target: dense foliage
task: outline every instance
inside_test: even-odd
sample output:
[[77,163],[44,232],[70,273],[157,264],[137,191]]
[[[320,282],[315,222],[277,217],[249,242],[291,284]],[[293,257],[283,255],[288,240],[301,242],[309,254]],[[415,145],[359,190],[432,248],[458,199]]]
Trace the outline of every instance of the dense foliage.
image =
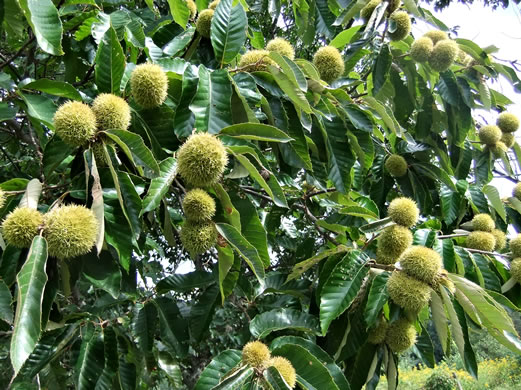
[[[350,0],[246,1],[4,0],[0,5],[2,36],[0,47],[0,189],[1,251],[0,272],[0,387],[16,389],[318,389],[323,390],[374,389],[384,375],[390,390],[398,386],[398,360],[406,352],[430,367],[456,349],[468,374],[478,376],[478,365],[470,337],[481,328],[514,354],[521,354],[518,322],[521,305],[521,238],[512,234],[521,228],[521,185],[505,200],[491,183],[495,176],[518,182],[521,165],[521,147],[514,141],[519,119],[507,110],[512,101],[492,87],[501,75],[521,93],[521,81],[512,64],[495,59],[496,46],[482,48],[469,40],[450,35],[446,26],[414,2]],[[422,37],[411,36],[411,22],[429,22],[434,30]],[[194,271],[179,272],[190,263]]]

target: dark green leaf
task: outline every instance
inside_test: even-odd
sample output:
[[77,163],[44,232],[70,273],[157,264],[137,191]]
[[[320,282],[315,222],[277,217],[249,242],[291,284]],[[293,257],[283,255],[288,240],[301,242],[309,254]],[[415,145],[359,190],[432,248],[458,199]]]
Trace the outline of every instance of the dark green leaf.
[[70,84],[65,82],[53,80],[42,78],[24,85],[22,89],[32,89],[44,92],[49,94],[66,98],[80,101],[82,100],[81,96],[77,90]]
[[270,311],[259,314],[250,322],[250,333],[256,338],[262,339],[272,332],[284,329],[292,329],[318,335],[320,334],[319,323],[316,317],[302,311],[291,309],[275,309]]
[[45,285],[48,279],[45,270],[47,259],[47,242],[42,236],[36,236],[33,241],[25,262],[16,278],[18,286],[17,305],[10,350],[10,357],[15,373],[18,373],[23,364],[33,351],[40,337],[41,329],[42,301]]
[[213,359],[203,371],[200,376],[194,390],[206,390],[211,389],[215,386],[218,385],[222,378],[240,362],[242,355],[240,351],[229,349],[221,353]]
[[96,84],[101,92],[111,93],[119,95],[121,82],[125,69],[125,58],[123,50],[119,42],[116,32],[111,26],[104,35],[102,40],[99,45],[96,55],[95,64],[95,78]]
[[359,251],[351,251],[335,267],[323,287],[321,292],[320,303],[320,320],[322,332],[325,335],[331,322],[346,310],[350,305],[359,291],[363,280],[367,274],[368,270],[366,263],[368,259],[366,255]]
[[246,39],[247,17],[242,5],[239,3],[232,7],[233,0],[222,0],[216,10],[212,19],[211,32],[211,39],[216,59],[221,66],[230,63],[237,55],[243,46]]

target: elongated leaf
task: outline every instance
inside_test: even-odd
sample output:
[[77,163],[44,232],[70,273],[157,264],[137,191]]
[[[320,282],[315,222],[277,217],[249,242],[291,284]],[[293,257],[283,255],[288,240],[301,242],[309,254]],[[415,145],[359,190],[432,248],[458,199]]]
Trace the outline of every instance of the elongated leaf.
[[235,138],[253,140],[272,142],[288,142],[293,139],[289,137],[285,133],[273,126],[263,124],[249,123],[243,123],[226,127],[221,130],[220,134],[234,137]]
[[335,267],[323,287],[321,292],[320,303],[320,318],[322,333],[325,335],[331,322],[346,310],[350,305],[356,296],[369,269],[365,265],[368,259],[367,256],[359,251],[350,251]]
[[118,255],[120,263],[127,272],[129,271],[130,263],[133,247],[132,242],[128,238],[132,236],[132,232],[122,211],[118,202],[104,200],[105,232],[105,239],[116,251]]
[[248,198],[242,198],[235,194],[231,194],[233,203],[240,212],[240,226],[243,236],[256,248],[260,258],[261,258],[265,267],[269,267],[271,262],[268,250],[268,245],[267,234],[258,215],[255,207]]
[[23,89],[32,89],[44,92],[49,94],[66,98],[80,101],[82,100],[81,96],[77,90],[70,84],[66,82],[59,81],[42,78],[24,85]]
[[31,354],[25,362],[18,374],[17,379],[26,379],[31,380],[52,360],[56,358],[66,350],[76,339],[79,329],[79,324],[76,323],[44,333]]
[[0,319],[12,325],[13,319],[12,298],[9,288],[3,280],[0,280]]
[[[273,192],[273,183],[271,187],[262,176],[254,165],[249,161],[247,157],[241,154],[234,154],[236,158],[248,172],[253,179],[264,189],[273,200],[275,204],[281,207],[287,207],[287,203],[283,193],[280,189],[280,185],[277,184],[279,188],[275,187],[277,192]],[[277,181],[270,172],[270,180],[274,180],[275,183]]]
[[91,390],[95,388],[97,381],[102,374],[105,364],[103,334],[93,331],[92,335],[86,335],[82,342],[80,353],[77,361],[75,370],[77,374],[77,390]]
[[236,228],[228,224],[222,223],[218,223],[216,226],[218,231],[230,244],[246,262],[261,284],[264,278],[264,265],[255,247],[246,240]]
[[482,190],[494,209],[502,219],[506,222],[506,213],[498,191],[494,186],[490,185],[485,185]]
[[269,69],[271,74],[280,88],[290,99],[294,103],[295,107],[301,109],[308,114],[312,112],[311,107],[306,97],[300,88],[286,75],[280,70],[277,67],[269,65]]
[[364,310],[364,317],[368,328],[373,326],[377,321],[383,307],[387,301],[389,297],[386,287],[387,280],[389,279],[390,275],[389,273],[383,273],[376,276],[372,282],[371,286],[367,300],[366,306]]
[[511,318],[503,307],[492,298],[487,292],[477,285],[466,279],[457,275],[449,274],[449,278],[453,281],[457,289],[457,292],[461,292],[471,304],[473,309],[469,314],[467,309],[468,305],[466,301],[461,300],[458,294],[456,295],[460,303],[470,316],[477,315],[492,336],[497,340],[508,348],[517,353],[521,352],[520,347],[521,343],[512,342],[512,338],[505,335],[517,335],[516,331]]
[[185,343],[188,338],[188,329],[186,321],[182,317],[174,300],[164,297],[159,297],[154,300],[159,316],[160,329],[163,342],[170,346],[177,356],[181,358],[185,356],[188,351],[188,345]]
[[142,215],[147,212],[155,210],[160,204],[161,200],[166,194],[175,177],[177,164],[175,158],[170,157],[159,163],[160,172],[159,176],[153,179],[150,184],[148,191],[143,201],[143,207],[140,215]]
[[142,138],[138,135],[126,130],[110,130],[103,132],[106,134],[120,146],[128,157],[132,161],[137,165],[144,167],[144,175],[148,178],[154,178],[160,175],[160,168],[151,151],[145,144]]
[[246,39],[247,17],[242,5],[238,3],[232,7],[233,0],[222,0],[216,10],[212,19],[211,30],[211,36],[212,46],[214,50],[216,60],[221,66],[231,62],[237,55],[243,46]]
[[323,363],[333,378],[333,379],[340,390],[350,390],[349,384],[345,376],[340,367],[336,365],[334,359],[330,356],[314,342],[310,340],[295,336],[282,336],[272,341],[270,348],[274,350],[285,344],[295,344],[303,347],[322,363]]
[[296,85],[297,85],[302,92],[307,92],[307,87],[308,85],[304,74],[300,68],[291,60],[289,58],[285,57],[274,51],[270,52],[270,58],[274,60],[281,68],[285,75]]
[[232,124],[231,104],[232,90],[232,85],[227,70],[216,70],[210,73],[202,64],[199,68],[199,80],[196,93],[193,100],[190,105],[190,109],[195,115],[195,128],[200,131],[208,132],[212,134],[216,134],[220,132],[222,128]]
[[340,245],[334,248],[326,250],[308,259],[296,264],[287,279],[288,282],[297,278],[302,274],[317,264],[322,260],[333,255],[341,253],[347,252],[351,249],[343,245]]
[[144,355],[147,368],[152,369],[154,366],[154,359],[153,352],[154,339],[158,321],[158,312],[155,305],[151,302],[147,302],[138,312],[134,319],[133,326],[133,330],[138,348]]
[[33,209],[37,209],[39,199],[42,189],[42,183],[37,179],[31,179],[27,185],[26,190],[21,200],[20,199],[19,207],[27,207]]
[[101,92],[112,93],[118,95],[120,92],[120,87],[125,69],[125,57],[117,36],[116,32],[111,26],[104,35],[102,40],[99,45],[96,55],[95,64],[95,78],[96,84]]
[[188,292],[196,288],[201,288],[206,287],[210,284],[215,282],[215,279],[212,273],[203,271],[195,271],[188,273],[171,275],[159,281],[156,286],[157,293],[162,293],[170,291],[183,292]]
[[50,54],[58,56],[64,54],[61,43],[63,30],[61,21],[59,17],[58,11],[51,0],[18,0],[18,4],[32,29],[37,39],[39,47],[44,51]]
[[197,303],[191,307],[190,314],[190,330],[192,338],[198,341],[205,335],[212,320],[216,305],[217,305],[220,291],[216,284],[211,284],[200,297]]
[[339,390],[331,375],[322,362],[306,349],[300,345],[292,344],[284,344],[272,350],[273,355],[282,356],[288,359],[296,370],[297,376],[297,382],[304,388],[312,390]]
[[[237,229],[242,231],[241,226],[241,216],[238,211],[233,204],[228,193],[220,183],[214,185],[214,188],[216,195],[220,202],[223,209],[223,213],[225,218],[229,224],[233,226]],[[254,244],[254,246],[258,246]]]
[[259,314],[250,322],[250,331],[255,338],[262,339],[272,332],[284,329],[293,329],[318,335],[320,334],[319,323],[316,317],[302,311],[291,309],[275,309],[270,311]]
[[440,342],[444,353],[446,353],[450,346],[450,341],[448,337],[449,333],[447,315],[444,307],[443,302],[438,294],[434,290],[431,293],[431,301],[430,303],[432,315],[432,319]]
[[17,276],[18,291],[17,304],[13,332],[11,340],[10,356],[13,367],[16,374],[34,349],[40,337],[41,330],[42,302],[45,285],[48,279],[45,270],[47,259],[47,242],[42,236],[36,236],[33,241],[25,262]]
[[230,349],[221,353],[213,359],[203,371],[200,376],[194,390],[205,390],[210,389],[219,384],[220,380],[231,370],[240,363],[242,354],[241,351]]
[[252,377],[254,373],[254,368],[248,366],[244,366],[244,367],[238,370],[229,376],[224,379],[221,383],[212,388],[212,390],[237,390],[242,388],[242,385]]
[[324,139],[328,153],[328,164],[329,174],[328,176],[335,186],[340,192],[345,193],[349,187],[351,179],[351,169],[354,165],[355,161],[351,148],[346,135],[346,129],[345,124],[341,118],[335,116],[331,121],[325,120],[324,125],[325,130]]
[[283,378],[279,372],[275,367],[272,366],[267,368],[264,372],[264,377],[273,390],[291,390],[291,388]]

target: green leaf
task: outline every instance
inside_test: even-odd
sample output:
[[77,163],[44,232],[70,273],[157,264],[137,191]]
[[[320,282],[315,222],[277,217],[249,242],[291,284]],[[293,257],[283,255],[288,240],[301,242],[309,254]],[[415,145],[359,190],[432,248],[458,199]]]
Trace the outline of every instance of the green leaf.
[[321,292],[320,303],[320,319],[322,332],[324,336],[331,322],[346,310],[350,305],[359,291],[363,280],[367,274],[369,269],[365,264],[368,260],[368,256],[357,250],[353,250],[344,257],[335,267],[323,287]]
[[171,275],[157,282],[156,291],[160,294],[170,291],[173,291],[183,293],[189,292],[195,288],[203,288],[215,282],[215,279],[212,273],[197,270],[192,272],[184,274],[177,274]]
[[119,95],[121,82],[125,69],[125,56],[122,48],[119,42],[116,32],[112,26],[105,33],[98,47],[95,60],[95,81],[99,91]]
[[114,299],[118,298],[120,292],[121,278],[121,270],[115,262],[116,261],[106,250],[100,253],[99,257],[94,255],[88,255],[84,256],[83,266],[82,269],[84,277],[95,287],[102,289],[108,292]]
[[155,210],[160,204],[161,200],[167,193],[176,175],[176,171],[177,163],[175,159],[170,157],[159,163],[160,172],[159,176],[151,180],[151,182],[147,193],[143,201],[143,207],[140,215]]
[[222,0],[216,10],[212,19],[211,30],[211,39],[216,61],[222,66],[231,62],[237,56],[244,44],[247,36],[247,17],[242,5],[238,4],[232,6],[233,0]]
[[184,138],[190,136],[194,128],[195,117],[189,107],[193,98],[196,93],[198,85],[198,78],[194,71],[192,66],[187,66],[183,74],[182,83],[182,90],[178,105],[177,105],[173,119],[175,135],[179,138]]
[[58,11],[51,0],[18,0],[18,4],[32,29],[38,42],[39,47],[44,51],[53,55],[59,56],[64,54],[61,44],[63,31],[61,22]]
[[241,389],[245,382],[249,380],[253,376],[254,372],[254,368],[247,366],[245,366],[224,379],[221,383],[212,388],[212,390],[237,390]]
[[506,213],[498,191],[494,186],[488,184],[483,186],[482,191],[485,195],[491,204],[494,209],[502,219],[506,222]]
[[106,134],[120,146],[131,161],[135,164],[144,168],[144,176],[152,179],[160,175],[160,168],[151,151],[145,144],[142,138],[138,135],[126,130],[110,130],[103,132]]
[[9,288],[3,280],[0,280],[0,319],[8,323],[8,324],[12,324],[13,320],[12,297]]
[[163,53],[170,57],[174,57],[178,55],[191,41],[195,32],[196,28],[191,26],[186,29],[186,31],[178,35],[163,47]]
[[45,270],[47,259],[47,242],[42,236],[36,236],[33,241],[25,262],[16,278],[18,286],[17,303],[16,311],[10,350],[10,356],[13,367],[16,374],[34,349],[40,337],[41,331],[42,303],[45,285],[48,279]]
[[197,341],[201,341],[204,335],[205,335],[212,320],[216,305],[218,304],[220,292],[219,287],[215,284],[211,284],[199,298],[196,304],[191,307],[190,314],[190,333],[193,339]]
[[151,302],[147,302],[139,311],[134,318],[132,326],[135,337],[135,340],[139,349],[144,355],[146,365],[148,369],[153,369],[155,365],[153,353],[154,340],[157,327],[158,317],[158,312],[155,305]]
[[272,332],[284,329],[292,329],[318,335],[320,334],[319,323],[318,319],[314,316],[299,310],[290,309],[286,309],[276,309],[258,314],[250,323],[250,333],[256,338],[260,339],[264,338]]
[[102,333],[91,330],[92,334],[88,334],[83,338],[80,351],[80,354],[76,363],[75,371],[78,375],[77,380],[77,390],[91,390],[95,388],[98,379],[102,374],[105,364],[105,360],[103,336]]
[[132,236],[132,232],[129,226],[125,216],[118,202],[115,202],[104,199],[105,232],[105,241],[116,250],[121,265],[128,273],[133,248],[132,241],[128,238]]
[[[282,207],[288,207],[286,200],[282,191],[278,191],[275,193],[270,185],[266,181],[259,172],[255,166],[251,163],[247,157],[241,154],[234,154],[235,157],[241,164],[249,173],[252,178],[264,189],[273,200],[276,205]],[[270,180],[273,176],[270,171]],[[276,183],[276,179],[272,182]]]
[[223,304],[226,298],[233,290],[238,280],[240,264],[240,258],[235,256],[233,249],[227,246],[225,247],[217,246],[218,256],[219,289],[221,294],[221,304]]
[[55,136],[46,144],[43,154],[43,159],[44,173],[46,177],[53,173],[56,169],[67,157],[73,153],[76,148],[70,146],[64,143],[59,137]]
[[190,17],[190,11],[186,3],[186,0],[168,0],[170,11],[175,22],[180,25],[184,29],[186,29],[186,26]]
[[367,327],[368,328],[372,327],[377,321],[379,317],[383,307],[387,301],[389,297],[386,287],[386,283],[390,276],[390,274],[386,272],[378,275],[373,279],[369,293],[364,311],[364,316]]
[[78,322],[73,324],[69,325],[43,333],[42,336],[36,345],[33,351],[20,370],[14,382],[22,378],[31,380],[50,362],[58,357],[68,349],[76,339],[79,330],[79,326]]
[[326,250],[310,258],[296,264],[293,268],[291,273],[288,277],[286,282],[296,279],[305,272],[324,259],[333,255],[350,251],[350,249],[344,245],[340,245],[334,248]]
[[220,183],[218,183],[213,186],[216,196],[219,200],[223,209],[223,215],[227,222],[234,227],[239,230],[243,231],[241,228],[241,216],[238,211],[234,206],[232,202],[228,193]]
[[350,390],[349,384],[345,376],[340,367],[336,365],[334,359],[330,356],[314,342],[310,340],[295,336],[282,336],[272,341],[269,349],[274,350],[285,344],[295,344],[301,346],[307,350],[325,366],[333,378],[333,379],[340,390]]
[[199,68],[199,80],[196,94],[189,107],[195,116],[195,128],[200,131],[216,134],[220,132],[222,128],[232,124],[231,104],[232,90],[232,86],[227,70],[217,70],[210,72],[202,65]]
[[216,227],[218,231],[246,262],[261,284],[263,283],[264,275],[264,265],[255,247],[245,239],[243,235],[235,228],[229,224],[221,223],[217,223]]
[[329,45],[334,47],[338,49],[342,49],[343,47],[351,42],[353,38],[356,34],[363,26],[359,25],[357,26],[351,27],[339,33],[329,44]]
[[328,158],[329,178],[340,192],[345,194],[350,185],[351,179],[351,169],[355,162],[346,134],[346,126],[342,119],[335,115],[331,121],[324,119],[324,126],[325,130],[324,139],[328,153]]
[[0,105],[0,121],[4,121],[12,119],[15,117],[18,110],[14,107],[10,107],[7,102],[1,102]]
[[290,390],[292,389],[283,378],[279,372],[274,366],[270,366],[263,373],[264,377],[273,390]]
[[270,65],[269,68],[271,74],[275,80],[278,85],[295,105],[297,109],[298,108],[302,109],[306,113],[310,114],[312,110],[309,103],[304,94],[301,90],[291,79],[275,66]]
[[201,374],[195,386],[194,390],[208,390],[219,384],[222,378],[231,370],[240,363],[242,354],[241,351],[229,349],[216,356],[206,367]]
[[296,85],[297,85],[302,92],[307,92],[307,88],[308,86],[306,78],[304,74],[300,68],[293,61],[286,57],[279,54],[279,53],[272,51],[269,56],[273,60],[277,63],[282,70],[285,75]]
[[273,126],[257,123],[241,123],[222,128],[219,134],[241,139],[253,140],[271,142],[287,142],[292,141],[292,138],[288,137],[287,134]]
[[50,129],[54,129],[54,123],[53,118],[57,108],[54,104],[53,101],[46,97],[41,95],[35,95],[25,94],[18,92],[26,104],[27,105],[28,115],[33,118],[40,121],[50,128]]
[[273,355],[282,356],[288,359],[296,370],[297,376],[297,381],[301,386],[303,388],[311,390],[339,390],[330,373],[321,361],[315,357],[312,353],[302,346],[294,344],[285,344],[272,350]]
[[82,101],[82,97],[76,88],[75,88],[70,84],[65,82],[53,80],[42,78],[24,85],[22,89],[32,89],[44,92],[53,95],[75,100]]
[[261,258],[265,267],[269,267],[271,262],[270,256],[268,250],[267,234],[257,212],[256,208],[248,198],[241,198],[236,193],[232,193],[231,197],[234,205],[240,213],[240,226],[243,236],[256,248],[260,258]]
[[188,351],[188,347],[185,342],[188,340],[188,328],[186,320],[182,317],[178,307],[175,301],[169,298],[163,297],[158,297],[153,301],[157,309],[159,317],[161,337],[163,342],[170,346],[178,357],[183,358]]
[[[479,322],[480,320],[491,335],[508,348],[517,353],[521,352],[519,340],[513,342],[512,338],[507,336],[507,334],[513,335],[517,335],[516,331],[511,318],[503,307],[498,303],[483,289],[469,280],[454,274],[449,274],[449,277],[455,285],[457,290],[456,297],[470,317],[477,316]],[[468,303],[471,304],[470,308]]]

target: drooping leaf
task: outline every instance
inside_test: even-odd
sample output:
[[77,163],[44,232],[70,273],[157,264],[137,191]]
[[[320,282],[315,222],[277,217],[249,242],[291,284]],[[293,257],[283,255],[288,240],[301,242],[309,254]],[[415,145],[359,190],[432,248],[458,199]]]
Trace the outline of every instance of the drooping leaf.
[[48,279],[45,270],[47,259],[47,242],[42,236],[36,236],[33,241],[25,262],[16,278],[18,287],[17,305],[11,341],[10,354],[11,361],[16,375],[23,364],[33,351],[40,337],[41,331],[42,302],[44,289]]
[[368,267],[365,266],[368,259],[366,255],[359,251],[351,251],[335,267],[323,287],[321,292],[320,303],[320,318],[322,333],[325,335],[331,322],[346,310],[350,305],[356,296],[361,286],[362,282],[368,271]]
[[245,123],[243,124],[238,124],[226,127],[221,130],[219,134],[230,136],[235,138],[271,142],[288,142],[293,139],[289,137],[286,134],[275,127],[263,124]]
[[216,226],[218,231],[246,262],[261,284],[264,278],[264,265],[255,247],[245,239],[239,231],[231,225],[223,223],[218,223]]
[[272,332],[284,329],[292,329],[318,335],[320,332],[318,319],[310,314],[298,310],[290,309],[275,309],[257,315],[250,323],[250,331],[255,338],[262,339]]
[[44,51],[52,55],[59,56],[64,54],[62,47],[62,25],[58,11],[51,0],[18,0],[19,5],[37,39],[39,47]]
[[194,390],[204,390],[211,389],[215,386],[218,385],[222,378],[240,362],[242,354],[240,351],[232,349],[228,349],[215,357],[206,367],[201,374],[195,387]]

